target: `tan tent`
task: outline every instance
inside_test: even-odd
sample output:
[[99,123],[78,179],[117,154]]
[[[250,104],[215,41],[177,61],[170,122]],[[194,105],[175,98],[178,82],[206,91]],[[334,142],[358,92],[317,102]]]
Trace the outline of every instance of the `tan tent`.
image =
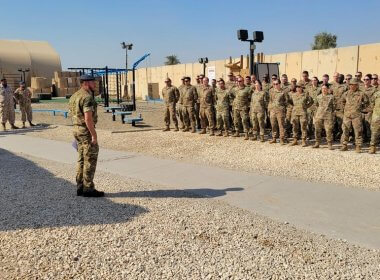
[[7,40],[0,40],[0,77],[6,77],[7,79],[20,80],[21,74],[18,70],[21,69],[28,69],[31,71],[26,74],[26,80],[28,85],[30,85],[30,78],[33,76],[41,76],[50,79],[54,76],[54,71],[61,71],[62,69],[59,55],[48,42],[42,41]]

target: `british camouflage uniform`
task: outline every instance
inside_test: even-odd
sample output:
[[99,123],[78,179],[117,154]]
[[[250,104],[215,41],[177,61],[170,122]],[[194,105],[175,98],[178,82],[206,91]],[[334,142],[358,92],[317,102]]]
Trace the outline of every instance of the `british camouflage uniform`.
[[214,110],[215,92],[213,87],[209,85],[207,86],[203,85],[203,86],[200,90],[199,96],[200,106],[200,118],[202,131],[200,133],[205,135],[207,126],[209,127],[211,136],[214,135],[215,124],[214,123]]
[[252,94],[251,98],[250,109],[250,117],[252,126],[252,130],[253,134],[252,140],[256,140],[260,134],[260,141],[264,143],[265,123],[265,115],[269,100],[269,94],[265,91],[254,91]]
[[222,135],[222,132],[224,128],[224,136],[228,136],[228,132],[230,127],[230,110],[231,90],[226,88],[225,89],[219,88],[217,88],[216,91],[215,95],[216,103],[216,115],[217,125],[220,132],[218,135]]
[[85,122],[85,112],[92,112],[92,117],[95,126],[98,120],[97,111],[97,104],[91,93],[82,88],[76,92],[70,97],[69,104],[69,112],[71,116],[73,125],[73,131],[74,137],[77,143],[78,157],[78,161],[76,180],[78,188],[89,189],[95,189],[94,182],[93,182],[96,169],[99,150],[98,144],[93,144],[91,134]]
[[166,127],[163,131],[167,131],[170,130],[170,116],[175,126],[175,131],[179,130],[178,126],[178,122],[176,114],[176,104],[179,99],[179,92],[177,88],[173,86],[165,86],[162,90],[162,94],[164,101],[165,104],[164,119]]
[[322,129],[325,129],[326,133],[326,137],[328,144],[329,149],[332,149],[333,138],[334,116],[335,109],[336,105],[334,96],[331,94],[319,94],[315,99],[315,104],[316,108],[314,120],[315,128],[315,136],[316,142],[313,147],[318,148],[321,142]]

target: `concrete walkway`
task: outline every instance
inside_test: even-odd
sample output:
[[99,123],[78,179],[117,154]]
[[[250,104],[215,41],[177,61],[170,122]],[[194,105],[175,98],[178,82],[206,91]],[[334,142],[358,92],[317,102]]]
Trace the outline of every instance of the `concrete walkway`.
[[[251,173],[227,170],[220,168],[179,162],[174,160],[164,160],[132,153],[101,149],[98,166],[99,170],[165,185],[172,189],[179,189],[222,200],[232,205],[267,216],[278,221],[287,222],[297,227],[326,235],[333,238],[345,239],[349,242],[371,248],[380,249],[380,192],[319,183],[311,183],[303,181]],[[20,153],[44,159],[65,163],[76,164],[76,152],[69,143],[38,138],[17,134],[3,134],[0,138],[0,147],[15,153]]]

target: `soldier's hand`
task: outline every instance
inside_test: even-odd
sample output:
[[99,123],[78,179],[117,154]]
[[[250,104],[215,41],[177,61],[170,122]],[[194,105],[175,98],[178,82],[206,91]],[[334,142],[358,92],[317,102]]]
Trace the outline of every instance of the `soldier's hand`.
[[98,142],[96,137],[92,137],[91,142],[93,145],[96,145]]

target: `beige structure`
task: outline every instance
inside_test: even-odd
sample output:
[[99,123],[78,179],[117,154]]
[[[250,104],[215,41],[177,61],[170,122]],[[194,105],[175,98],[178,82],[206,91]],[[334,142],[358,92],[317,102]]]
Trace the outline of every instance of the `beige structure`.
[[[311,77],[314,76],[321,78],[323,74],[329,74],[331,78],[336,71],[345,74],[349,73],[354,74],[358,70],[364,73],[376,73],[380,74],[380,43],[346,47],[324,50],[308,51],[268,55],[264,55],[263,62],[279,63],[280,74],[287,73],[289,78],[295,78],[300,79],[302,70],[308,70]],[[164,81],[166,77],[170,77],[174,85],[179,86],[180,78],[185,75],[191,77],[193,85],[195,77],[203,71],[201,63],[188,63],[179,65],[142,68],[136,69],[136,97],[140,99],[146,99],[148,95],[156,99],[164,86]],[[226,60],[221,60],[211,61],[206,65],[209,67],[215,67],[216,77],[226,78],[229,69],[224,66],[230,62],[227,58]],[[248,67],[248,58],[244,56],[243,67]],[[132,83],[132,75],[130,72],[128,76],[129,83]],[[239,62],[241,58],[235,58],[231,62]],[[256,55],[255,62],[259,58]]]
[[62,70],[60,58],[58,54],[48,42],[42,41],[7,40],[0,40],[0,77],[5,77],[9,79],[19,80],[21,74],[17,69],[31,69],[26,75],[26,81],[28,86],[30,85],[31,77],[44,77],[50,80],[54,77],[54,71],[60,71]]

